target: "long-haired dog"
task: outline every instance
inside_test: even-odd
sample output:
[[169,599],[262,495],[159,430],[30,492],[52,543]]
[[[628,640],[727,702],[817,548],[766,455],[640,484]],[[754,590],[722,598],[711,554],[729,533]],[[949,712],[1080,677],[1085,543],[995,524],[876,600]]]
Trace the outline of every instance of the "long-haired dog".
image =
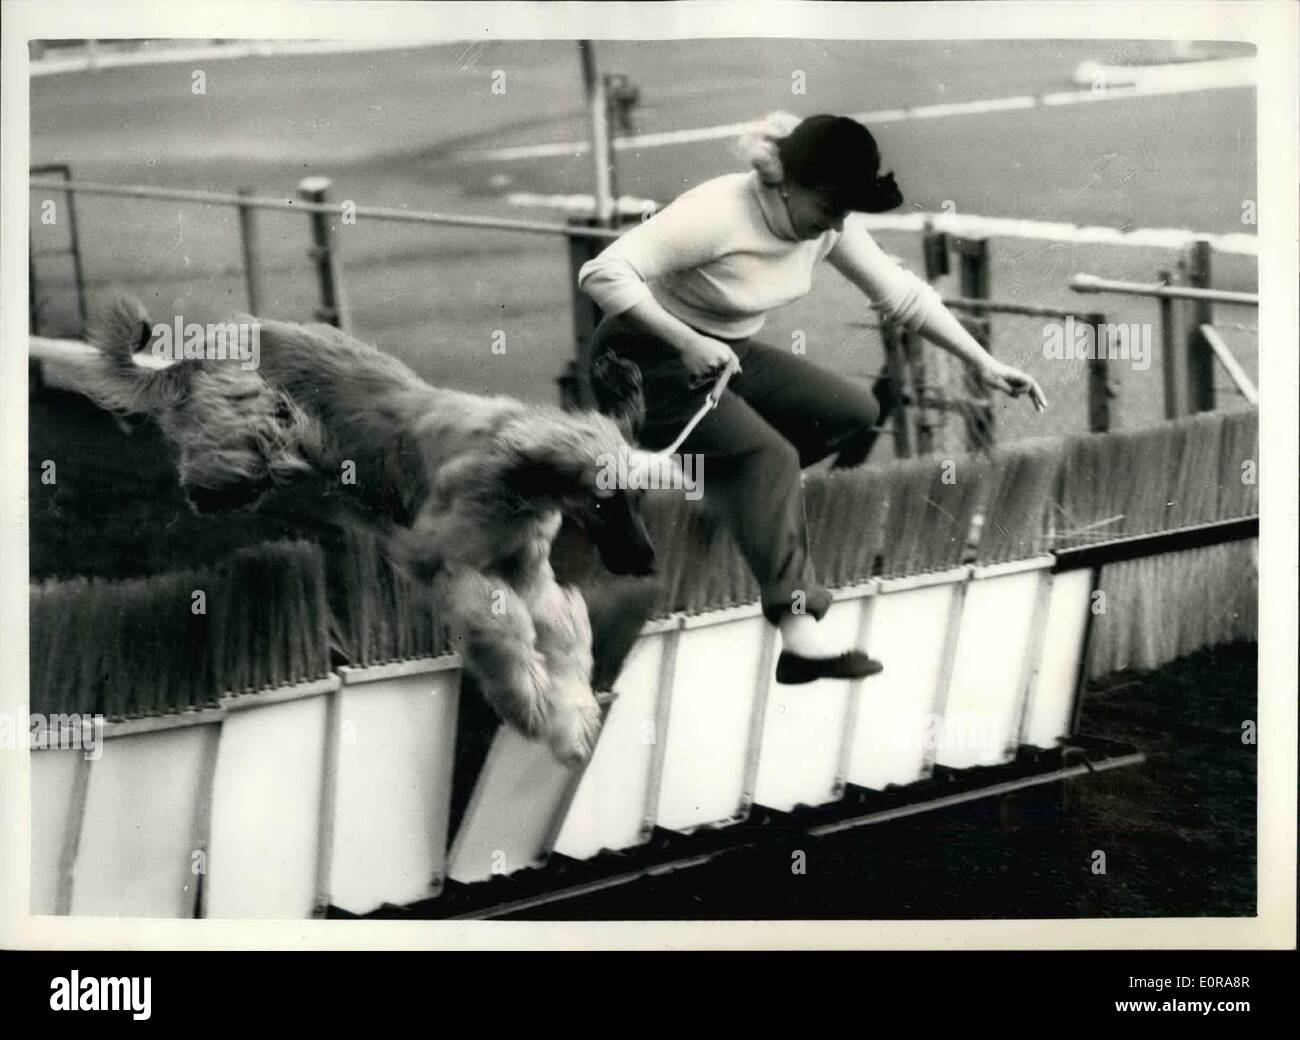
[[500,717],[530,737],[546,740],[559,760],[578,765],[591,754],[602,717],[591,687],[592,635],[585,605],[577,590],[557,584],[548,556],[564,515],[585,526],[606,568],[617,574],[649,574],[655,558],[634,494],[597,479],[601,468],[630,449],[625,434],[642,409],[639,384],[625,372],[613,376],[622,410],[618,417],[526,405],[507,397],[485,397],[431,386],[400,362],[332,327],[255,319],[261,346],[257,370],[239,360],[190,359],[149,371],[132,359],[156,334],[140,303],[122,295],[91,337],[103,355],[82,381],[85,391],[104,408],[152,416],[176,450],[180,482],[194,508],[207,512],[249,505],[274,486],[306,478],[346,482],[359,519],[383,531],[392,560],[439,595],[454,645]]

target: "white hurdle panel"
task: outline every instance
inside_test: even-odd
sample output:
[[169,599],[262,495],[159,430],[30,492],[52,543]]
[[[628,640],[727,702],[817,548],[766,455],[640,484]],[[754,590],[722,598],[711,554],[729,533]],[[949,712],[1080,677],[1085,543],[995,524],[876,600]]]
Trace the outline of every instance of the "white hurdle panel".
[[205,810],[218,736],[219,725],[193,725],[105,739],[102,759],[92,762],[79,853],[73,875],[71,913],[75,915],[118,915],[136,917],[193,917],[197,909],[200,879],[206,870],[203,836]]
[[31,873],[30,912],[35,915],[69,914],[72,901],[73,874],[84,818],[92,762],[86,759],[82,750],[42,750],[31,752]]
[[1052,748],[1070,734],[1089,612],[1091,608],[1092,575],[1088,568],[1047,575],[1050,588],[1040,656],[1030,682],[1030,693],[1021,733],[1021,743],[1038,748]]
[[439,895],[445,872],[461,672],[458,656],[446,656],[367,667],[340,667],[342,686],[339,696],[335,797],[327,902],[353,913],[367,913],[386,903],[404,905]]
[[575,772],[557,762],[544,742],[529,741],[504,725],[496,731],[452,844],[447,877],[464,884],[543,865],[552,851],[579,859],[644,843],[653,822],[653,805],[662,763],[660,721],[674,664],[681,619],[676,617],[647,624],[632,647],[608,704],[596,749],[584,769]]
[[844,776],[850,784],[874,790],[917,782],[931,775],[936,709],[941,713],[951,672],[969,568],[962,568],[877,582],[867,648],[884,662],[884,671],[863,681],[853,695],[856,700],[846,741]]
[[[768,692],[753,799],[756,804],[786,812],[800,805],[815,806],[839,800],[843,794],[843,751],[850,720],[850,705],[864,683],[871,683],[874,678],[855,683],[825,679],[803,685],[780,685],[772,675]],[[868,649],[867,630],[873,604],[870,584],[853,594],[840,592],[821,623],[839,644]]]
[[1006,764],[1015,757],[1024,705],[1023,694],[1029,675],[1026,666],[1034,641],[1031,637],[1039,588],[1046,579],[1053,562],[1049,555],[1028,560],[975,568],[966,591],[952,677],[940,725],[936,728],[936,764],[954,769]]
[[576,859],[587,859],[605,850],[617,851],[646,842],[653,826],[663,743],[658,739],[660,702],[666,700],[675,665],[681,622],[680,616],[647,623],[625,661],[595,752],[586,768],[560,830],[554,851]]
[[664,741],[662,774],[656,802],[655,823],[665,829],[687,833],[703,826],[732,824],[747,817],[776,639],[775,629],[765,621],[758,603],[684,617],[667,696],[661,706],[659,738]]
[[504,724],[496,730],[448,855],[447,877],[460,883],[473,883],[543,865],[551,850],[581,774],[561,764],[544,741],[531,741]]
[[202,916],[225,918],[307,918],[317,911],[322,881],[322,847],[332,814],[327,802],[327,761],[333,748],[327,721],[331,712],[327,697],[339,691],[340,679],[332,675],[328,679],[227,699],[214,780],[209,865]]

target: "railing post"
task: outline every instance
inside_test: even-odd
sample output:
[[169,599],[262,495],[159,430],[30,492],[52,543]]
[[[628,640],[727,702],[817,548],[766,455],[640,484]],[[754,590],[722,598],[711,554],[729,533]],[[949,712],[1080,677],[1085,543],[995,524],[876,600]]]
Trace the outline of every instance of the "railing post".
[[594,161],[595,183],[595,210],[598,221],[605,227],[612,223],[614,208],[611,186],[612,147],[609,132],[609,112],[605,80],[598,72],[593,44],[588,40],[579,40],[585,92],[591,123],[592,136],[591,149]]
[[[1189,407],[1192,412],[1210,411],[1215,408],[1214,364],[1213,353],[1201,334],[1200,326],[1213,324],[1213,307],[1209,301],[1197,300],[1192,304],[1193,316],[1187,335],[1187,366]],[[1209,241],[1199,240],[1192,248],[1188,273],[1189,284],[1199,288],[1211,288],[1211,247]]]
[[[312,211],[309,216],[313,242],[309,254],[316,267],[320,285],[321,305],[316,313],[317,319],[346,331],[347,321],[336,259],[333,248],[330,215],[322,211]],[[317,204],[325,204],[331,181],[325,177],[315,176],[304,178],[298,186],[299,195],[306,201]]]
[[910,457],[913,453],[907,397],[906,381],[907,366],[905,352],[902,341],[903,332],[900,327],[890,321],[882,321],[880,329],[885,358],[882,376],[886,383],[888,397],[893,403],[893,420],[892,425],[896,458]]
[[933,283],[937,278],[950,274],[950,269],[948,252],[949,246],[948,233],[935,231],[932,220],[927,218],[924,225],[922,244],[926,281]]
[[[238,210],[242,256],[246,284],[249,312],[255,315],[259,314],[261,301],[259,247],[256,210],[250,205],[240,204]],[[254,190],[248,187],[242,187],[236,190],[240,196],[253,196]]]
[[923,342],[913,333],[903,330],[899,335],[902,356],[906,362],[914,401],[915,417],[916,451],[919,456],[929,455],[939,447],[936,434],[943,429],[942,422],[936,418],[934,407],[934,389],[937,383],[928,369],[927,358]]
[[[592,335],[602,316],[597,303],[578,286],[578,273],[582,266],[601,252],[606,243],[601,239],[579,235],[567,235],[567,248],[574,334],[574,358],[568,365],[564,374],[557,378],[561,407],[573,410],[595,408],[589,377]],[[571,217],[568,221],[570,226],[587,228],[603,226],[598,218],[586,217]]]
[[[1172,299],[1168,297],[1160,297],[1159,304],[1161,331],[1162,365],[1164,412],[1166,420],[1178,418],[1180,410],[1179,399],[1178,354],[1176,345],[1175,312]],[[1159,280],[1166,286],[1173,284],[1173,274],[1166,269],[1158,273]]]
[[[988,299],[990,295],[987,240],[980,238],[958,237],[952,239],[952,244],[959,257],[960,296],[971,299]],[[971,310],[971,316],[981,322],[984,327],[981,343],[987,348],[989,340],[988,320],[983,310]]]
[[[79,228],[76,212],[75,191],[68,189],[65,204],[69,227],[69,247],[77,293],[78,312],[83,331],[88,323],[88,315],[84,274],[80,246]],[[64,174],[66,180],[73,180],[71,168],[65,165]]]
[[[916,404],[916,437],[918,455],[928,455],[938,451],[950,452],[956,449],[950,442],[948,419],[951,413],[944,410],[950,405],[953,392],[947,355],[942,352],[928,353],[919,337],[909,332],[903,334],[903,351],[908,360]],[[933,221],[927,217],[922,231],[922,251],[926,281],[932,285],[940,278],[950,273],[948,232],[935,231]]]
[[[959,259],[959,284],[961,297],[968,299],[987,299],[991,296],[987,240],[982,238],[953,237],[950,242]],[[979,410],[978,421],[968,427],[968,448],[973,451],[991,448],[995,440],[994,413],[987,397],[987,390],[967,372],[963,376],[963,382],[971,399]],[[984,309],[973,309],[959,321],[985,349],[991,353],[991,323]],[[980,437],[970,433],[977,428],[981,431]]]
[[1092,327],[1095,347],[1094,356],[1088,360],[1088,404],[1089,428],[1091,432],[1107,432],[1110,428],[1110,400],[1113,395],[1109,382],[1108,367],[1108,344],[1104,329],[1106,318],[1103,313],[1089,313],[1082,319]]

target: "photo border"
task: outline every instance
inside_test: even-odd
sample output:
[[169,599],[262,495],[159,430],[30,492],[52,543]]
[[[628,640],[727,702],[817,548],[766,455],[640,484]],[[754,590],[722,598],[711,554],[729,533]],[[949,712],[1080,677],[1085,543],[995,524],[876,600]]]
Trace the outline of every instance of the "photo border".
[[3,196],[0,216],[3,287],[0,328],[10,348],[0,353],[0,454],[7,485],[0,501],[0,659],[16,663],[0,690],[0,710],[27,718],[27,576],[26,397],[20,394],[23,358],[12,345],[26,340],[29,118],[28,39],[41,38],[415,39],[595,39],[766,38],[1002,40],[1009,39],[1225,39],[1255,44],[1261,73],[1257,91],[1261,414],[1260,418],[1260,572],[1257,917],[956,921],[710,922],[217,921],[31,916],[29,911],[30,789],[29,754],[0,752],[0,788],[7,800],[0,821],[0,947],[40,949],[850,949],[1282,949],[1296,946],[1296,850],[1297,296],[1297,95],[1298,6],[1287,2],[1085,3],[830,3],[826,2],[554,3],[223,2],[163,5],[133,0],[91,6],[59,0],[8,0],[0,10],[3,26]]

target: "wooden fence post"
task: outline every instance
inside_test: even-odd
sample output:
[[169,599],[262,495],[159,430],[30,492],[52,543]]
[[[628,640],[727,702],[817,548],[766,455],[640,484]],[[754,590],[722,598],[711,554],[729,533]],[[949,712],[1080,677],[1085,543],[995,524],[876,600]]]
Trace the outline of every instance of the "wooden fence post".
[[[1163,296],[1158,303],[1161,325],[1161,337],[1164,413],[1167,420],[1177,418],[1180,412],[1179,397],[1179,359],[1176,345],[1175,310],[1172,299]],[[1159,280],[1166,286],[1173,285],[1173,277],[1171,271],[1163,270],[1158,273]]]
[[[333,243],[329,212],[313,211],[309,215],[313,244],[308,253],[316,267],[320,286],[321,304],[316,313],[318,319],[345,331],[348,323]],[[298,186],[299,195],[306,201],[317,204],[325,204],[331,182],[327,177],[305,177]]]
[[[969,299],[987,299],[991,296],[987,240],[982,238],[953,237],[951,243],[959,258],[959,274],[960,296]],[[964,372],[962,381],[978,413],[973,422],[968,425],[968,449],[973,451],[991,449],[995,441],[994,411],[988,402],[987,391],[969,372]],[[985,310],[971,310],[968,315],[959,319],[963,325],[980,344],[991,353],[991,322]]]
[[[958,450],[952,442],[951,406],[954,390],[948,355],[941,351],[930,352],[919,336],[910,332],[903,332],[903,351],[908,362],[915,401],[916,448],[919,455]],[[925,280],[932,285],[940,278],[950,274],[949,252],[950,240],[947,232],[935,231],[932,219],[926,218],[922,234],[922,250]]]
[[1088,360],[1088,406],[1089,426],[1090,432],[1106,432],[1111,428],[1110,403],[1113,392],[1109,383],[1108,362],[1108,338],[1105,333],[1106,317],[1101,313],[1089,313],[1081,319],[1092,327],[1095,348],[1093,357]]
[[[1189,408],[1193,413],[1214,410],[1216,403],[1214,376],[1214,357],[1211,349],[1200,332],[1201,325],[1213,325],[1213,306],[1207,301],[1198,300],[1192,303],[1193,317],[1187,332],[1187,371]],[[1211,246],[1207,240],[1199,240],[1192,248],[1188,273],[1188,284],[1200,288],[1211,288]]]
[[903,340],[903,330],[896,324],[882,319],[880,330],[884,352],[884,366],[882,375],[886,382],[888,397],[894,404],[892,425],[896,458],[908,458],[913,454],[909,412],[907,405],[907,363]]

